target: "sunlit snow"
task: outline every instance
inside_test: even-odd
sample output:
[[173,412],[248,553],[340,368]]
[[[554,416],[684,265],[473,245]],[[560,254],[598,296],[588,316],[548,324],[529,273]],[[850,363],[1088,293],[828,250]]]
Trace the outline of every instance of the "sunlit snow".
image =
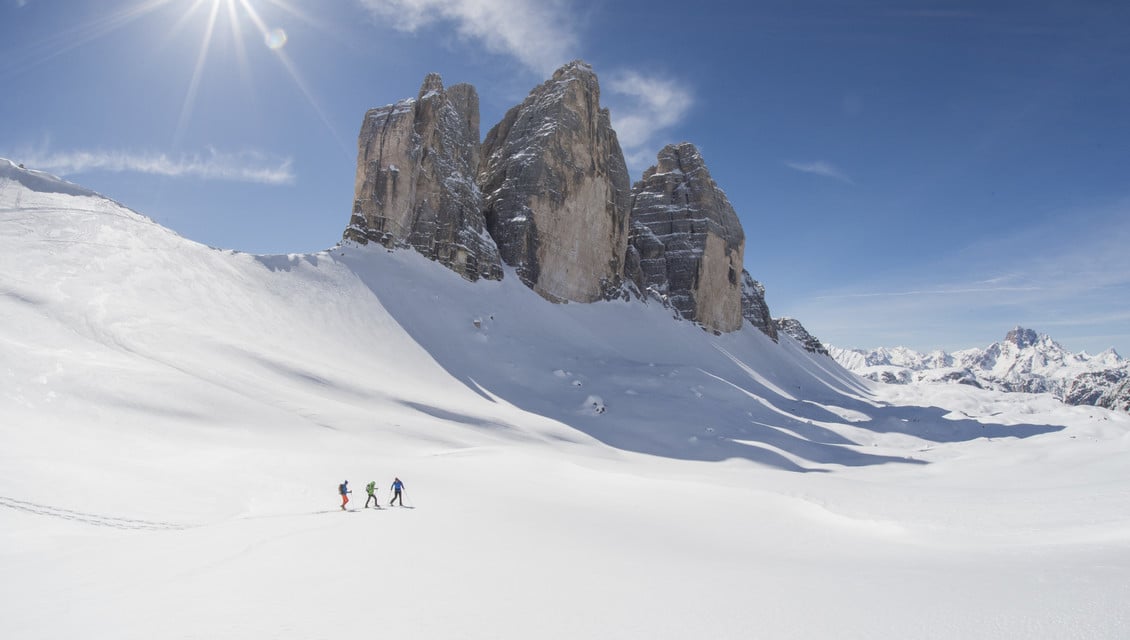
[[[500,282],[470,282],[412,252],[346,245],[308,255],[254,256],[203,247],[82,188],[0,163],[0,638],[1125,638],[1130,584],[1130,415],[1062,404],[1047,396],[997,393],[960,386],[882,386],[863,380],[782,335],[778,345],[751,327],[716,337],[652,302],[550,305],[509,274]],[[374,479],[381,506],[396,475],[404,481],[406,508],[364,509],[364,484]],[[342,513],[336,488],[349,479],[354,509]]]

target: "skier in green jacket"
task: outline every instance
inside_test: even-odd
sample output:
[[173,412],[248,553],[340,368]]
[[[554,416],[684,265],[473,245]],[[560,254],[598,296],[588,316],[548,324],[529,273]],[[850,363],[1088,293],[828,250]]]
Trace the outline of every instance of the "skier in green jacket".
[[379,503],[375,494],[376,489],[376,485],[375,481],[372,481],[366,485],[366,489],[368,496],[367,500],[365,504],[365,508],[369,508],[369,501],[372,500],[376,508],[380,508]]

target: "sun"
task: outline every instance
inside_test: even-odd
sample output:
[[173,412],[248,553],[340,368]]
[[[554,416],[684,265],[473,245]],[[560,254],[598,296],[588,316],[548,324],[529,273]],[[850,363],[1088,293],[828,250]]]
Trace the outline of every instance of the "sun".
[[[218,21],[224,16],[228,23],[236,49],[239,66],[244,77],[250,77],[244,40],[244,22],[248,22],[260,36],[264,46],[272,51],[323,122],[333,130],[327,118],[294,64],[284,50],[287,40],[287,33],[280,27],[270,28],[250,0],[192,0],[192,4],[187,8],[173,30],[177,29],[200,9],[206,9],[208,15],[196,61],[174,135],[174,147],[180,143],[191,117],[201,77],[210,52]],[[298,10],[282,0],[263,0],[268,3],[299,17],[306,18]],[[152,0],[156,3],[164,4],[172,0]]]
[[[178,145],[190,119],[198,85],[209,53],[218,18],[222,15],[226,16],[236,47],[238,62],[245,77],[250,75],[244,43],[244,19],[248,22],[259,35],[264,46],[271,50],[278,61],[285,69],[310,106],[346,154],[350,156],[351,152],[339,135],[300,73],[298,69],[284,49],[288,39],[286,31],[280,27],[269,27],[251,0],[192,0],[192,4],[186,11],[181,21],[186,20],[200,8],[207,7],[208,16],[195,66],[174,136],[174,146]],[[309,24],[317,26],[315,21],[285,0],[261,0],[263,2],[292,15]],[[163,4],[172,0],[151,0],[151,2]]]
[[265,8],[273,9],[269,13],[286,13],[305,24],[322,29],[327,28],[286,0],[132,0],[96,19],[60,32],[33,47],[41,56],[39,62],[43,62],[105,37],[138,20],[156,14],[172,14],[176,19],[170,33],[182,32],[201,11],[206,15],[194,63],[173,135],[173,148],[179,146],[191,120],[200,84],[217,32],[225,28],[230,31],[240,72],[246,80],[251,77],[246,46],[264,46],[284,68],[313,111],[349,156],[349,151],[285,49],[289,36],[283,28],[268,24],[263,15]]

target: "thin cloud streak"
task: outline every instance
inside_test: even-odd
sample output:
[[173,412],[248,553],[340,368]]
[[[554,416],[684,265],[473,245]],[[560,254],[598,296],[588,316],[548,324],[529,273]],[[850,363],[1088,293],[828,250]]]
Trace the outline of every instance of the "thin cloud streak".
[[900,291],[828,294],[813,296],[817,300],[850,299],[926,296],[943,296],[1011,292],[1027,292],[1044,290],[1044,287],[1028,286],[1004,286],[1002,287],[979,287],[920,289]]
[[1073,326],[1103,324],[1120,323],[1130,326],[1130,310],[1106,313],[1097,313],[1089,315],[1072,315],[1065,317],[1046,321],[1044,324],[1052,326]]
[[88,151],[78,150],[37,154],[21,154],[25,165],[49,172],[70,175],[98,171],[119,173],[130,172],[171,177],[181,177],[272,185],[289,185],[295,182],[291,158],[273,158],[259,152],[221,153],[211,149],[207,155],[182,155],[175,157],[162,153],[138,153],[123,151]]
[[546,74],[576,56],[578,39],[567,3],[559,1],[505,0],[356,0],[379,21],[401,31],[413,33],[435,23],[447,23],[454,26],[457,34],[464,39],[474,41],[493,53],[511,56],[533,71]]
[[[965,247],[940,264],[905,265],[875,281],[857,283],[850,290],[826,291],[791,301],[784,313],[801,319],[816,336],[840,346],[909,346],[922,351],[940,347],[951,351],[996,339],[1016,323],[1041,331],[1054,330],[1053,337],[1074,350],[1086,349],[1096,353],[1114,345],[1122,352],[1129,352],[1130,286],[1130,253],[1125,249],[1130,241],[1130,200],[1095,211],[1067,211],[1043,223],[1027,226],[1008,236],[979,240]],[[888,277],[911,278],[900,283],[884,279]],[[1102,229],[1101,235],[1087,230]]]
[[850,184],[855,184],[853,180],[837,167],[825,161],[817,161],[813,162],[785,162],[784,165],[797,171],[835,179]]

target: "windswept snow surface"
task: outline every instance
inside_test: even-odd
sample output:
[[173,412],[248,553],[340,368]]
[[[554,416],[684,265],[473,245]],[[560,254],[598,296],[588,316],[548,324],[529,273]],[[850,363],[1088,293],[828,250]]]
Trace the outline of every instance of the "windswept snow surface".
[[[1070,638],[1126,638],[1130,592],[1130,415],[1063,405],[1048,397],[951,387],[886,387],[865,382],[783,336],[779,346],[752,329],[717,337],[641,302],[549,305],[509,275],[504,281],[471,283],[411,252],[349,245],[310,255],[254,256],[206,248],[75,186],[4,164],[0,174],[0,632],[2,638]],[[348,478],[360,508],[364,483],[376,479],[384,506],[393,475],[405,480],[407,509],[339,511],[336,486]]]

